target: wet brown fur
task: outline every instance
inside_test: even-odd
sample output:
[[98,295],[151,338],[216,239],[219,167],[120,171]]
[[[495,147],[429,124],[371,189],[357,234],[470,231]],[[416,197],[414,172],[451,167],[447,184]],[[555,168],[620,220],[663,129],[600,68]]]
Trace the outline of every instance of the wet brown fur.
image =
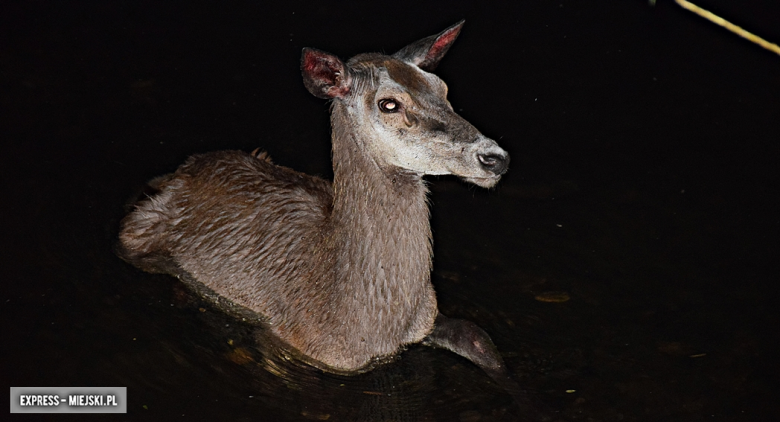
[[[333,183],[273,164],[266,153],[225,151],[193,156],[174,173],[153,180],[156,194],[141,201],[121,223],[119,256],[147,272],[171,273],[228,311],[266,324],[275,335],[320,368],[340,372],[362,371],[375,359],[396,353],[403,345],[419,342],[432,332],[438,311],[434,291],[430,281],[432,251],[426,186],[421,173],[384,165],[366,151],[364,129],[354,123],[348,102],[335,98],[331,110],[334,176]],[[448,119],[453,141],[472,142],[479,132],[449,109],[440,87],[433,87],[407,63],[389,56],[369,54],[357,56],[348,62],[350,74],[329,78],[340,83],[349,79],[349,87],[311,84],[319,94],[365,96],[365,106],[375,107],[374,95],[381,71],[406,88],[421,108],[448,108],[440,119]],[[478,178],[493,174],[475,164],[474,174],[461,175]],[[411,128],[425,134],[440,122]]]

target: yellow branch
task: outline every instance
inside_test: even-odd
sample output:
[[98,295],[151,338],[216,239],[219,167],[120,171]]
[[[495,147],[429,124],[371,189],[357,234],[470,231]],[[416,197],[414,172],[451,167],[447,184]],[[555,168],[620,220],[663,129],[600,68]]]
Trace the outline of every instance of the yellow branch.
[[780,55],[780,47],[776,44],[767,41],[745,30],[738,26],[733,24],[718,16],[691,3],[685,0],[675,0],[678,5],[706,19],[731,31],[744,38]]

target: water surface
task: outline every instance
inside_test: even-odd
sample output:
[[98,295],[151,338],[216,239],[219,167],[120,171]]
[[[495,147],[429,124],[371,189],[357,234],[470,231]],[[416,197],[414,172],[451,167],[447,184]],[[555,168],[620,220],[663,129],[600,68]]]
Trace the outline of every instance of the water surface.
[[[511,5],[417,3],[413,6],[344,6],[296,4],[273,8],[258,4],[123,2],[25,3],[0,16],[0,132],[2,136],[2,269],[2,377],[9,386],[127,386],[129,394],[128,420],[173,420],[299,421],[303,420],[468,421],[514,420],[525,411],[479,368],[450,353],[414,345],[395,362],[358,377],[339,377],[268,357],[256,348],[256,333],[192,295],[171,277],[143,273],[117,259],[111,250],[126,204],[149,178],[174,170],[190,154],[221,149],[266,149],[277,163],[330,178],[327,105],[304,91],[298,71],[299,50],[308,45],[346,56],[372,50],[390,52],[466,17],[464,33],[439,67],[455,108],[512,154],[512,169],[496,190],[484,191],[450,178],[430,179],[435,250],[433,279],[443,314],[474,321],[492,336],[517,380],[555,420],[648,421],[756,421],[777,419],[778,261],[778,126],[779,58],[665,3],[651,9],[644,1],[615,4],[534,1]],[[712,9],[730,14],[770,39],[779,40],[777,7],[754,1],[737,12],[721,2],[709,2]],[[91,416],[96,420],[116,420],[116,415]],[[563,303],[538,299],[569,297]]]

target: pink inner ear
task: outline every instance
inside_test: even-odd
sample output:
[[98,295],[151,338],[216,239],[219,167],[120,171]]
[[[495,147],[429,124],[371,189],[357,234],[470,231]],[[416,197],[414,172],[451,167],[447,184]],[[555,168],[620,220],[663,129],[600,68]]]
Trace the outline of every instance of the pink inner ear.
[[304,83],[311,92],[316,96],[323,98],[344,97],[349,91],[349,76],[344,67],[343,63],[336,57],[330,54],[311,49],[306,49],[304,55],[302,63],[302,70],[305,75]]
[[430,61],[435,60],[445,53],[448,48],[454,41],[457,37],[463,25],[460,25],[447,31],[438,37],[426,55],[426,62]]
[[337,78],[338,64],[333,62],[331,58],[326,55],[318,54],[314,51],[308,51],[304,58],[303,69],[310,77],[318,81],[327,85],[334,85]]

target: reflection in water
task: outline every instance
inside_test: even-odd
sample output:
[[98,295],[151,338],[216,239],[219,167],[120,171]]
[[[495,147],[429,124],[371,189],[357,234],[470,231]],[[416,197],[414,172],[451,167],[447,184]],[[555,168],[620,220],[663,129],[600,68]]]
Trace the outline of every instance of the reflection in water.
[[[780,421],[777,403],[778,269],[780,226],[778,222],[777,61],[760,50],[703,35],[698,25],[678,25],[671,13],[646,13],[646,6],[625,2],[569,2],[561,9],[557,2],[502,2],[473,14],[494,30],[469,32],[471,45],[491,60],[511,54],[523,58],[523,67],[476,61],[464,43],[446,67],[454,75],[491,71],[471,93],[459,87],[464,104],[484,98],[484,108],[463,111],[505,137],[501,142],[519,159],[496,191],[480,192],[446,179],[433,180],[434,282],[443,314],[473,321],[491,335],[516,379],[566,420],[627,421]],[[332,376],[261,351],[253,329],[209,307],[171,277],[140,273],[110,252],[132,185],[173,169],[189,154],[214,150],[268,148],[279,162],[312,173],[329,174],[326,112],[301,87],[296,62],[303,40],[320,40],[331,30],[323,22],[357,22],[339,30],[370,35],[378,27],[418,33],[421,20],[399,24],[384,2],[366,3],[359,8],[321,8],[285,3],[287,17],[264,10],[269,1],[225,5],[210,1],[189,10],[162,2],[16,2],[28,12],[0,14],[3,31],[17,34],[0,55],[0,131],[3,147],[0,309],[2,370],[10,385],[112,385],[129,387],[128,420],[278,421],[403,420],[484,421],[521,419],[509,393],[477,367],[452,353],[414,345],[392,363],[355,377]],[[359,39],[338,51],[363,51]],[[57,422],[82,420],[58,414]],[[333,37],[334,47],[346,38],[343,33]]]
[[[291,416],[297,415],[313,420],[380,421],[465,420],[498,420],[505,415],[515,419],[520,414],[535,414],[523,392],[507,373],[500,372],[488,373],[492,381],[468,361],[443,350],[435,350],[420,346],[414,346],[391,361],[383,362],[367,373],[351,376],[327,373],[306,364],[285,349],[283,344],[264,327],[246,327],[243,340],[255,347],[236,347],[225,355],[227,359],[240,365],[254,377],[252,385],[258,395],[270,398],[273,405]],[[475,409],[469,401],[463,401],[463,390],[456,395],[449,393],[453,385],[448,385],[452,375],[456,377],[465,372],[471,375],[460,380],[461,383],[475,383],[472,393],[481,397],[487,406],[483,409]],[[442,359],[446,355],[450,364],[449,368],[442,366]]]

